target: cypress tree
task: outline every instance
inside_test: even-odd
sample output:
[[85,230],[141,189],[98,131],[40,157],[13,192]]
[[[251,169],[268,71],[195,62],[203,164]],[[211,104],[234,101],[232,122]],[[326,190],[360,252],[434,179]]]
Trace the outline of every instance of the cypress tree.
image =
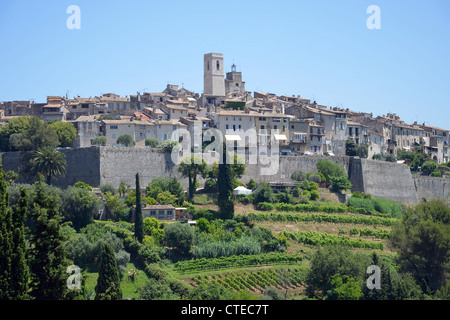
[[140,174],[136,173],[136,199],[135,220],[135,235],[138,241],[142,243],[144,235],[143,226],[142,206],[141,199],[141,193],[139,179],[139,175]]
[[11,284],[12,268],[13,239],[12,224],[12,217],[11,210],[8,205],[9,197],[7,190],[7,184],[4,178],[3,170],[0,167],[0,300],[8,300],[12,299],[12,288]]
[[122,292],[120,286],[120,279],[114,252],[111,246],[107,243],[103,243],[101,249],[100,261],[99,266],[99,275],[95,289],[96,294],[95,299],[98,300],[117,300],[122,299]]
[[226,147],[223,143],[222,163],[219,164],[218,169],[218,179],[217,183],[218,189],[218,200],[219,212],[221,219],[233,219],[234,215],[234,205],[233,182],[233,178],[232,173],[231,164],[227,164],[227,158]]
[[64,244],[65,239],[60,232],[60,222],[62,218],[59,212],[58,199],[56,194],[45,189],[45,185],[43,181],[38,181],[35,185],[35,193],[32,216],[34,221],[33,231],[31,237],[31,257],[30,270],[32,274],[32,280],[31,284],[32,288],[31,296],[38,300],[59,300],[64,298],[67,291],[66,281],[68,276],[65,272],[68,264],[65,257]]
[[12,277],[12,288],[13,298],[18,300],[23,299],[27,296],[29,275],[29,270],[26,255],[27,253],[25,239],[25,230],[24,225],[28,210],[28,196],[25,188],[20,188],[20,197],[18,206],[14,208],[13,225],[14,230],[13,233],[13,240],[14,246],[12,260],[12,270],[14,270]]

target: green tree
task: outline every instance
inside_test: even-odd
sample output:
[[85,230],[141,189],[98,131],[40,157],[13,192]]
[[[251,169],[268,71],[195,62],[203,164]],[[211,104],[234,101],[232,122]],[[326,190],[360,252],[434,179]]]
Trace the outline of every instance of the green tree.
[[373,154],[372,159],[375,160],[382,160],[383,158],[383,157],[381,153],[375,153],[377,154]]
[[231,165],[227,163],[226,147],[223,143],[222,163],[219,164],[217,187],[219,191],[218,194],[217,202],[219,209],[219,214],[222,219],[232,219],[234,216],[234,200],[233,179],[233,175]]
[[331,176],[330,179],[330,183],[332,187],[331,190],[335,192],[340,192],[347,189],[350,189],[352,186],[351,182],[350,182],[346,176],[341,176],[337,177],[335,176]]
[[76,137],[76,131],[75,126],[70,122],[54,121],[50,123],[49,123],[47,127],[51,130],[55,132],[58,139],[61,147],[70,147],[75,139]]
[[179,142],[177,141],[175,141],[168,139],[164,141],[157,147],[165,149],[167,151],[172,151],[175,146],[179,145]]
[[335,274],[331,279],[330,285],[331,283],[332,289],[328,291],[327,300],[359,300],[363,295],[361,288],[361,284],[352,277],[345,275]]
[[438,169],[438,164],[433,161],[425,161],[422,165],[422,171],[425,175],[429,175]]
[[92,141],[92,145],[105,146],[107,145],[107,140],[106,136],[99,136],[95,138]]
[[[246,170],[246,166],[241,157],[236,154],[234,154],[234,156],[233,163],[230,164],[231,168],[232,176],[233,179],[240,179],[245,174]],[[209,170],[208,175],[208,177],[217,181],[219,172],[219,165],[215,162],[214,162]]]
[[397,160],[398,159],[394,156],[396,155],[391,154],[387,154],[385,157],[385,161],[390,162],[396,162]]
[[60,142],[57,135],[55,131],[49,128],[46,122],[38,118],[33,116],[28,118],[28,124],[23,131],[18,133],[21,136],[15,136],[15,138],[9,141],[14,143],[12,145],[10,142],[10,148],[21,151],[33,151],[44,148],[55,148],[60,145]]
[[137,172],[136,174],[136,198],[135,219],[135,236],[137,240],[141,243],[142,243],[144,237],[143,222],[142,208],[141,193],[139,178],[139,174]]
[[62,234],[60,224],[62,218],[59,212],[59,198],[56,191],[45,187],[44,181],[37,181],[34,186],[34,199],[33,208],[31,216],[33,220],[33,227],[30,239],[31,246],[30,253],[31,286],[32,290],[30,294],[37,300],[60,300],[64,298],[67,292],[66,282],[67,278],[66,270],[68,263],[65,257],[65,253],[64,244],[66,239]]
[[177,169],[182,175],[183,177],[187,177],[189,186],[188,192],[189,200],[192,200],[196,189],[197,177],[199,175],[205,179],[208,172],[207,163],[200,157],[192,155],[182,159]]
[[122,145],[126,147],[131,147],[135,145],[135,142],[133,138],[130,134],[123,134],[119,136],[116,142],[117,144]]
[[20,190],[20,196],[18,205],[13,208],[14,215],[12,220],[13,236],[13,248],[11,269],[13,270],[12,277],[11,292],[13,300],[23,300],[28,296],[29,268],[27,258],[26,259],[27,251],[25,237],[25,221],[27,217],[28,209],[28,195],[25,188],[21,187]]
[[361,254],[357,254],[352,252],[347,248],[336,246],[328,246],[319,249],[312,257],[310,268],[307,274],[305,281],[307,288],[306,292],[309,297],[323,298],[326,294],[334,289],[336,284],[331,283],[333,276],[337,274],[350,277],[361,283],[366,280],[366,269],[370,262],[368,258]]
[[356,155],[361,158],[367,158],[368,156],[368,147],[365,145],[358,145],[356,149]]
[[65,159],[65,155],[53,147],[45,147],[34,152],[31,161],[32,169],[35,173],[39,173],[43,174],[46,178],[47,184],[51,185],[51,179],[60,176],[64,175],[66,170],[67,164]]
[[254,192],[253,193],[253,204],[257,205],[258,204],[262,202],[267,202],[271,203],[274,202],[275,197],[272,188],[269,183],[265,182],[263,182],[258,184]]
[[421,203],[414,208],[410,208],[404,213],[400,222],[392,227],[391,236],[391,242],[398,252],[400,256],[400,266],[404,272],[410,272],[414,277],[424,292],[429,292],[433,293],[437,290],[446,285],[446,275],[449,271],[450,226],[450,208],[443,204],[436,201]]
[[120,199],[118,194],[112,194],[111,192],[107,191],[103,194],[103,195],[105,203],[107,207],[111,212],[113,215],[117,215],[122,212],[125,208],[126,206],[124,202]]
[[164,239],[165,232],[161,224],[156,218],[152,217],[146,217],[143,221],[143,228],[145,235],[150,236],[154,239],[157,244],[161,244]]
[[295,181],[302,181],[306,179],[307,177],[306,173],[305,173],[301,170],[296,170],[298,171],[294,171],[291,175],[291,179]]
[[193,242],[194,236],[194,230],[189,224],[177,222],[175,223],[168,224],[164,227],[165,235],[164,239],[169,247],[174,247],[181,251],[181,252],[185,254],[189,253],[189,251]]
[[101,249],[100,261],[99,266],[99,275],[95,289],[95,300],[122,300],[122,291],[120,287],[120,278],[114,251],[111,246],[107,243],[103,243]]
[[327,184],[331,185],[331,177],[347,177],[347,175],[344,168],[339,164],[329,159],[324,159],[326,160],[319,160],[316,165],[317,168],[320,174],[321,173],[325,177]]
[[149,146],[155,148],[159,143],[157,139],[153,138],[146,138],[144,142],[145,144],[145,146]]
[[13,235],[12,228],[13,224],[12,219],[12,212],[8,205],[9,201],[9,196],[7,190],[7,184],[4,178],[3,170],[0,170],[0,300],[10,300],[13,298],[12,277],[13,269],[12,271],[13,240]]
[[92,187],[88,184],[81,181],[77,181],[79,182],[76,182],[73,186],[77,188],[86,189],[84,190],[92,191]]
[[349,156],[356,156],[357,154],[357,146],[354,140],[349,138],[345,141],[345,145],[346,155]]
[[124,197],[126,194],[130,189],[130,185],[129,185],[122,181],[119,186],[118,191],[120,197]]
[[256,186],[256,182],[252,179],[250,179],[247,185],[247,188],[253,190]]
[[157,177],[159,178],[154,178],[146,188],[146,195],[156,199],[160,193],[167,191],[168,192],[177,198],[177,204],[181,206],[185,199],[184,188],[177,178],[167,178]]
[[67,189],[61,192],[61,197],[62,203],[61,207],[65,221],[71,221],[74,229],[78,231],[82,228],[91,223],[94,217],[98,212],[100,204],[97,196],[91,192],[85,189],[76,187],[68,187]]
[[4,152],[16,150],[10,146],[10,139],[11,135],[16,134],[22,134],[29,126],[29,116],[22,116],[20,117],[15,117],[9,120],[9,122],[0,128],[0,151]]

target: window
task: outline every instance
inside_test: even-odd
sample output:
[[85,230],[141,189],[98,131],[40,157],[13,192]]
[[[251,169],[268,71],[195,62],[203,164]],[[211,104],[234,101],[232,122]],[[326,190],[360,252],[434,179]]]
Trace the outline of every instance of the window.
[[216,66],[217,70],[220,70],[220,63],[217,59]]
[[165,215],[165,211],[163,210],[159,210],[158,213],[159,218],[160,217],[164,217]]
[[156,215],[156,210],[151,210],[150,212],[150,216],[153,217],[157,216]]
[[176,130],[177,128],[177,126],[175,125],[173,125],[173,130]]
[[110,125],[110,129],[118,129],[118,126],[116,125]]
[[167,210],[166,213],[167,216],[169,217],[173,216],[173,210]]
[[210,64],[208,60],[207,65],[207,69],[209,72],[210,68]]
[[229,129],[229,125],[227,123],[225,126],[225,129],[229,130],[227,129]]

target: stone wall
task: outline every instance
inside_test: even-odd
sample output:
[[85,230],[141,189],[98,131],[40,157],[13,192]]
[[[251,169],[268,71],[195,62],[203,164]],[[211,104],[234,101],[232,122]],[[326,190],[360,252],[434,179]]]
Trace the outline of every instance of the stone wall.
[[[89,148],[84,148],[72,149],[68,148],[58,150],[66,155],[67,169],[64,177],[57,178],[52,180],[52,184],[59,187],[66,187],[80,181],[87,183],[92,186],[98,186],[100,183],[100,149],[97,147],[93,147]],[[32,183],[35,181],[36,177],[27,172],[27,160],[30,156],[30,153],[14,152],[6,152],[1,155],[2,165],[4,172],[11,170],[19,172],[20,178],[18,182],[23,183]]]
[[135,185],[135,174],[139,172],[141,187],[145,187],[155,178],[159,177],[170,178],[175,177],[187,188],[188,184],[187,179],[181,178],[181,174],[177,171],[171,157],[170,153],[152,149],[140,148],[124,148],[100,147],[101,151],[100,156],[101,161],[100,170],[101,175],[100,180],[100,184],[110,183],[117,188],[122,181],[128,184],[133,188]]
[[[279,161],[279,165],[274,175],[263,175],[263,170],[268,167],[261,164],[247,165],[246,173],[240,180],[246,183],[252,178],[257,182],[289,182],[291,174],[298,169],[307,172],[315,172],[317,161],[324,159],[331,159],[344,167],[353,186],[352,191],[358,191],[371,194],[372,196],[410,203],[417,203],[420,198],[437,199],[450,199],[450,179],[423,177],[413,177],[408,167],[401,164],[342,156],[329,157],[325,156],[281,156]],[[187,178],[182,178],[172,161],[170,153],[144,148],[130,148],[90,147],[92,148],[60,149],[65,154],[68,165],[66,174],[63,178],[55,179],[54,184],[61,187],[65,187],[79,181],[85,182],[95,187],[108,183],[118,187],[123,181],[134,188],[135,182],[135,174],[139,172],[141,186],[145,188],[155,177],[177,178],[187,190]],[[3,171],[13,170],[17,172],[22,165],[21,161],[25,154],[17,152],[2,153]],[[32,182],[31,176],[22,175],[20,182]],[[203,181],[199,178],[199,183],[203,186]]]
[[450,200],[450,179],[439,178],[435,177],[419,176],[413,176],[413,179],[418,199],[426,198],[429,199],[443,199]]
[[412,177],[410,170],[406,165],[388,162],[364,159],[360,159],[361,163],[361,170],[363,178],[363,191],[370,194],[374,197],[382,198],[414,204],[418,202],[418,200]]

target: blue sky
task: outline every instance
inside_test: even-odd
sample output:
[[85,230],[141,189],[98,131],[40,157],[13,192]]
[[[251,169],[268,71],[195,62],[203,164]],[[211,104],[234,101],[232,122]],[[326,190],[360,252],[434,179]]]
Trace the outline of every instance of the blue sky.
[[[141,91],[161,92],[168,83],[181,85],[190,90],[203,93],[203,54],[211,52],[223,52],[228,71],[233,61],[242,72],[247,90],[269,92],[281,95],[300,95],[326,105],[348,108],[380,115],[393,111],[409,124],[415,121],[450,129],[450,0],[412,1],[359,0],[275,1],[255,0],[202,1],[190,0],[154,1],[93,1],[71,0],[45,1],[1,0],[0,5],[0,101],[32,99],[44,103],[47,95],[91,96],[112,92],[125,96]],[[381,11],[381,30],[371,30],[366,27],[366,8],[371,5],[378,5]],[[81,30],[70,30],[66,27],[67,7],[73,4],[79,6],[81,11]]]

